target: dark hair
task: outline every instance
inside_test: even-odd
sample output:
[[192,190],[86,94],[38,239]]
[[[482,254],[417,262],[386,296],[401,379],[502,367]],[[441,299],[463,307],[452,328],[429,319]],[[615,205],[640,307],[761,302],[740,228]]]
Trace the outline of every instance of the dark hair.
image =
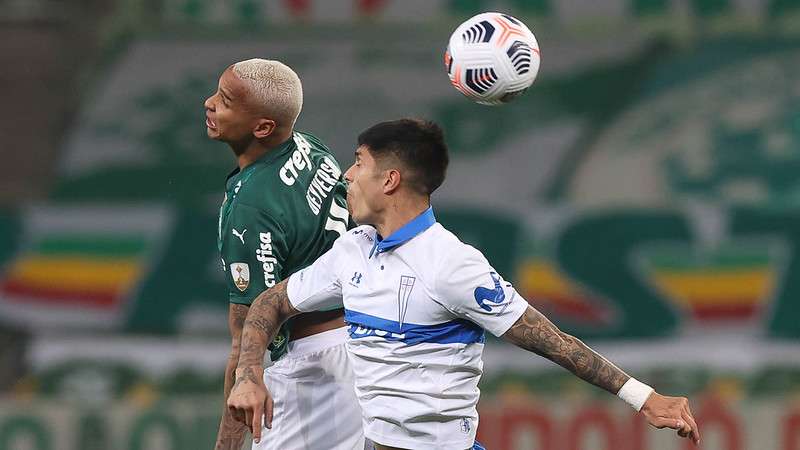
[[421,194],[429,195],[441,185],[444,180],[449,160],[447,147],[445,143],[442,129],[435,122],[418,119],[406,119],[378,123],[362,132],[358,137],[358,146],[367,146],[371,155],[380,163],[388,156],[394,156],[410,173],[408,179],[410,187]]

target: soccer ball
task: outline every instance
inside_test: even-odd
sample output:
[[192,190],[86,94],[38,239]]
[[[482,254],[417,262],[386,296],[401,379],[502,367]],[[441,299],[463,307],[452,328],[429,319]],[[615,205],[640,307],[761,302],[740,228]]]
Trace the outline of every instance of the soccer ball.
[[536,38],[527,26],[516,18],[503,13],[489,12],[476,15],[460,25],[452,34],[443,59],[453,86],[473,101],[486,105],[499,105],[510,101],[525,92],[536,78],[540,64],[540,53]]

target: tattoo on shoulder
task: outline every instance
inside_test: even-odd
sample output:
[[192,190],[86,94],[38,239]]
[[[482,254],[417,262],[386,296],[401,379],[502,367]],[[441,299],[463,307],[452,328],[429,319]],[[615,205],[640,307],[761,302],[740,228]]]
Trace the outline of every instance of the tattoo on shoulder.
[[584,380],[615,394],[629,378],[626,373],[587,346],[579,339],[563,332],[542,314],[530,306],[519,320],[505,333],[504,338],[520,347],[538,354],[562,366]]

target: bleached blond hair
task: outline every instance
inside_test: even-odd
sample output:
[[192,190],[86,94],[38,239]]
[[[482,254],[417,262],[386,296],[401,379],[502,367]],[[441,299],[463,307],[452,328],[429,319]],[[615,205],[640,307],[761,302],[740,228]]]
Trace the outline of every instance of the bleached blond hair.
[[301,82],[297,74],[288,66],[278,61],[262,59],[251,59],[235,63],[232,67],[234,74],[245,83],[257,103],[263,106],[264,110],[280,125],[288,124],[293,126],[302,109],[303,95]]

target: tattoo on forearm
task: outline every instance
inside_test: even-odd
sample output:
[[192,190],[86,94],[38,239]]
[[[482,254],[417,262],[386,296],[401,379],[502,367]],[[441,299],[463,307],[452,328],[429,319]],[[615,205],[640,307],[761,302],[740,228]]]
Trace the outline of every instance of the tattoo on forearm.
[[615,394],[630,377],[623,371],[584,344],[581,340],[562,332],[550,320],[530,306],[520,319],[504,334],[504,338],[520,347],[538,354],[562,366],[584,380]]
[[244,423],[237,421],[230,413],[226,405],[223,405],[223,413],[220,424],[215,446],[215,450],[241,450],[246,437],[247,427]]
[[289,301],[286,289],[287,279],[260,294],[251,305],[246,319],[242,336],[241,353],[239,360],[239,367],[260,365],[268,345],[276,335],[281,324],[289,318],[299,313]]
[[253,371],[252,366],[248,366],[243,370],[241,375],[236,378],[236,385],[244,381],[247,381],[252,383],[257,384],[259,380],[255,372]]
[[225,371],[224,384],[223,410],[215,447],[215,450],[239,450],[241,449],[246,437],[247,426],[232,417],[227,407],[226,403],[234,384],[235,372],[239,357],[239,350],[242,330],[248,311],[248,307],[244,305],[231,304],[229,308],[229,324],[232,340],[232,347]]
[[223,418],[218,435],[215,447],[215,450],[241,450],[245,440],[247,428],[245,424],[237,421],[229,415]]
[[246,318],[248,313],[249,307],[244,305],[232,304],[229,310],[229,325],[231,329],[232,335],[236,329],[240,333],[243,328]]

